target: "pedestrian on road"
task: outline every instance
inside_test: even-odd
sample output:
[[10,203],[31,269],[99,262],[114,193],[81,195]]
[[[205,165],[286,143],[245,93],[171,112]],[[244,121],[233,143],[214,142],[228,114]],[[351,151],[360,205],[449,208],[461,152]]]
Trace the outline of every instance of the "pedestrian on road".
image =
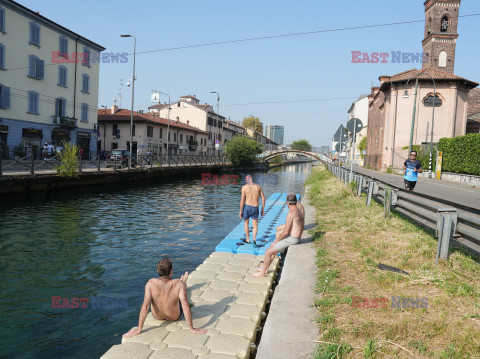
[[412,150],[410,154],[410,159],[407,159],[404,163],[404,169],[403,167],[404,177],[405,189],[408,191],[413,190],[416,184],[418,177],[418,173],[422,173],[423,171],[422,167],[421,162],[417,160],[417,151]]

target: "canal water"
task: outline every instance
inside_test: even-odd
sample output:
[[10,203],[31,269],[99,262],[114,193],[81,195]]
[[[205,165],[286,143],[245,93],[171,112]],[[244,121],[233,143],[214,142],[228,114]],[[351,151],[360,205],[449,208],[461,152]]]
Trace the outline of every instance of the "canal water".
[[[137,324],[140,305],[143,300],[144,287],[148,279],[156,276],[156,263],[164,256],[172,257],[174,276],[178,278],[183,272],[193,270],[214,251],[215,247],[239,222],[239,198],[242,182],[238,185],[203,185],[200,176],[196,179],[182,180],[173,179],[170,183],[129,185],[48,196],[39,195],[29,199],[19,199],[0,204],[0,358],[98,358],[113,345],[121,342],[121,335]],[[311,168],[311,164],[298,164],[253,175],[254,181],[261,184],[267,197],[276,192],[288,192],[303,193],[303,184]],[[63,298],[67,298],[69,306],[75,306],[74,298],[89,298],[78,302],[78,308],[56,308],[63,304]]]

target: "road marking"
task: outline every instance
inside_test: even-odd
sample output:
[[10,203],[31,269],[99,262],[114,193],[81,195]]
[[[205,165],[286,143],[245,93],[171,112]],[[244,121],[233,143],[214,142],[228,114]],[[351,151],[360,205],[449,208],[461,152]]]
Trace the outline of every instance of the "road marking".
[[429,182],[432,184],[440,186],[447,187],[452,189],[464,191],[479,194],[480,192],[480,191],[476,190],[469,190],[461,188],[454,187],[447,185],[434,182]]

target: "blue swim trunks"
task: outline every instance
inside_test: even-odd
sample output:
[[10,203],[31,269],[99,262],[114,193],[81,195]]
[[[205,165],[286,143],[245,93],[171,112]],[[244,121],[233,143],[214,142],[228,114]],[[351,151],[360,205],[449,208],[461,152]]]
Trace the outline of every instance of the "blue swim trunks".
[[258,220],[259,214],[259,207],[252,206],[248,205],[244,205],[243,214],[243,219],[246,220],[250,218],[257,220]]

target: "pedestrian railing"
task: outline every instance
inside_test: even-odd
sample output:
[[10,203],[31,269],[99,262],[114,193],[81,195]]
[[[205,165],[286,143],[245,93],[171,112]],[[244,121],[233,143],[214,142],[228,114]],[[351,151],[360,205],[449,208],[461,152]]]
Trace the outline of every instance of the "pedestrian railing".
[[[112,170],[114,171],[121,170],[125,171],[139,169],[145,169],[157,167],[184,167],[218,165],[226,165],[231,163],[226,155],[219,156],[195,155],[185,154],[142,154],[132,157],[132,164],[130,168],[128,158],[117,158],[117,156],[108,157],[104,151],[98,152],[82,153],[78,155],[78,172],[82,172],[86,170],[98,172]],[[20,175],[32,175],[50,173],[57,170],[61,160],[59,154],[33,150],[28,148],[22,149],[22,153],[9,151],[2,151],[0,147],[0,176],[11,174]]]
[[438,238],[437,262],[441,259],[447,259],[450,245],[450,240],[453,239],[476,252],[480,252],[480,215],[476,209],[466,207],[462,204],[457,204],[432,198],[413,192],[408,192],[374,178],[339,166],[332,163],[324,162],[325,167],[334,175],[346,184],[353,184],[357,196],[366,193],[366,206],[371,204],[372,198],[384,204],[385,216],[389,216],[390,210],[392,209],[430,228],[434,229]]

